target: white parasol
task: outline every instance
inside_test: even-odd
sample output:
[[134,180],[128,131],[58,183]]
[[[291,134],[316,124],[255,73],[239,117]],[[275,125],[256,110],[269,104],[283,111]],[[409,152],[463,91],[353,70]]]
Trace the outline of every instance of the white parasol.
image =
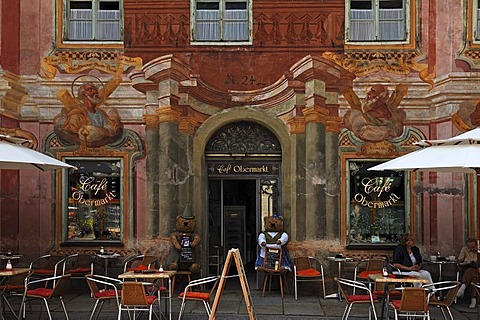
[[[424,171],[472,173],[477,175],[477,197],[477,201],[480,201],[480,189],[478,186],[480,179],[480,128],[477,128],[451,138],[442,140],[422,140],[416,144],[423,148],[370,168],[367,170],[381,171],[385,170],[406,171]],[[480,205],[477,203],[477,234],[480,238]]]
[[39,169],[43,171],[48,170],[53,170],[67,168],[75,168],[75,167],[66,163],[29,148],[23,146],[17,143],[29,141],[3,135],[0,135],[0,169]]

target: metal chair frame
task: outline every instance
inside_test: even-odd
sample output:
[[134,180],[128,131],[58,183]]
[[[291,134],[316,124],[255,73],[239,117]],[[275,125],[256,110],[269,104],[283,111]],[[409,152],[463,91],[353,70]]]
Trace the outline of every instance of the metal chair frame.
[[152,318],[153,312],[153,307],[158,298],[157,295],[147,295],[145,286],[150,286],[153,284],[142,282],[133,281],[129,282],[123,282],[121,294],[121,298],[120,303],[118,310],[118,320],[121,320],[122,311],[128,311],[130,319],[130,312],[133,311],[133,319],[136,319],[136,311],[149,311],[149,320],[153,319]]
[[[435,282],[437,283],[423,285],[423,287],[429,291],[429,305],[436,306],[440,308],[444,319],[447,320],[446,311],[449,315],[451,320],[455,320],[454,319],[450,310],[450,307],[456,299],[456,295],[460,287],[461,283],[458,281],[443,281],[441,282]],[[444,296],[443,300],[439,300],[434,297],[439,296]],[[446,295],[441,294],[446,292]]]
[[[95,300],[95,304],[92,310],[89,320],[93,319],[96,312],[96,318],[97,320],[105,301],[115,300],[118,309],[120,306],[120,298],[121,290],[117,288],[122,285],[122,281],[117,279],[111,278],[106,276],[89,274],[84,277],[90,289],[92,298],[96,299]],[[101,287],[106,289],[99,289],[99,284]]]
[[[50,299],[58,298],[61,304],[67,320],[69,319],[68,315],[63,298],[63,295],[67,287],[68,287],[71,275],[70,274],[66,274],[53,277],[36,280],[31,280],[30,276],[25,279],[25,288],[23,296],[19,313],[19,317],[21,314],[24,320],[25,318],[25,306],[27,298],[31,300],[34,299],[43,299],[50,320],[52,320],[51,312],[50,311],[48,301]],[[54,284],[52,289],[44,287],[39,287],[36,285],[43,283],[47,284],[51,280]],[[33,289],[29,289],[33,287]]]
[[[377,320],[377,317],[374,303],[378,301],[377,297],[371,291],[368,286],[361,282],[343,278],[339,278],[335,277],[334,279],[337,283],[340,292],[344,300],[347,304],[345,308],[342,316],[342,320],[347,320],[354,304],[369,304],[369,320],[370,320],[373,313],[373,319]],[[366,293],[360,294],[356,294],[348,295],[346,289],[351,287],[352,293],[354,289]]]
[[[218,284],[220,277],[218,276],[210,276],[207,277],[190,281],[188,285],[185,288],[183,292],[179,294],[178,298],[182,300],[182,301],[179,313],[178,320],[182,319],[185,308],[186,301],[199,301],[203,302],[206,312],[209,317],[211,313],[211,308],[210,301],[214,294]],[[193,291],[194,287],[203,286],[210,283],[214,283],[210,291]]]
[[401,288],[396,288],[395,290],[402,290],[401,300],[392,300],[388,299],[390,307],[394,310],[395,320],[398,320],[399,317],[405,317],[409,319],[414,318],[430,319],[429,308],[429,295],[424,287],[405,287]]
[[[322,265],[319,260],[314,257],[310,256],[300,256],[294,258],[294,286],[295,300],[299,299],[298,298],[298,282],[321,282],[322,286],[323,295],[323,299],[326,299],[325,288],[324,269]],[[321,274],[303,275],[298,275],[299,271],[303,271],[305,270],[310,270],[319,272]]]

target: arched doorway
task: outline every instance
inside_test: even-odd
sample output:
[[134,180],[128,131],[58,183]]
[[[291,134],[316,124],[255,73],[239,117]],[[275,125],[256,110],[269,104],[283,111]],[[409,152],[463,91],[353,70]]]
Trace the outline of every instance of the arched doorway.
[[[210,255],[214,255],[215,248],[220,247],[224,255],[232,248],[238,248],[248,271],[253,269],[257,251],[256,236],[263,228],[262,224],[264,216],[276,214],[281,215],[281,158],[282,150],[279,140],[270,130],[255,122],[240,121],[230,123],[217,130],[211,137],[205,147],[205,156],[208,180],[208,242]],[[215,273],[212,269],[209,273]]]

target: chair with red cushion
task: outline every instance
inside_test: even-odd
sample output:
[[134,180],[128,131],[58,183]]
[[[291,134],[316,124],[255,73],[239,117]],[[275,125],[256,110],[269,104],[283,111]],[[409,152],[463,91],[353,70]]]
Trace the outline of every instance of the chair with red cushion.
[[136,255],[130,256],[126,258],[123,262],[124,270],[124,272],[131,271],[141,271],[149,269],[156,269],[156,264],[158,260],[158,257],[151,255],[138,254]]
[[[373,313],[373,319],[377,319],[374,302],[378,302],[377,298],[365,284],[360,282],[348,279],[335,277],[334,278],[338,285],[340,293],[341,293],[343,300],[347,303],[343,314],[342,319],[347,320],[349,315],[352,308],[355,304],[369,304],[369,318],[370,320]],[[358,294],[348,294],[354,291],[358,291]]]
[[128,311],[129,313],[133,311],[133,319],[136,319],[136,311],[149,311],[149,320],[153,319],[152,318],[153,310],[153,306],[157,299],[157,295],[148,295],[145,286],[151,286],[151,283],[146,283],[140,282],[133,281],[129,282],[123,282],[121,293],[121,298],[119,307],[118,312],[118,319],[121,319],[122,311]]
[[325,290],[324,270],[322,265],[319,260],[313,257],[307,256],[300,256],[294,258],[294,282],[295,300],[299,299],[298,298],[298,282],[321,282],[322,286],[323,295],[323,299],[326,299]]
[[[89,320],[93,319],[96,313],[95,319],[97,319],[106,300],[107,301],[115,301],[118,309],[120,305],[120,298],[121,290],[117,288],[122,286],[122,282],[120,280],[100,275],[87,274],[85,277],[87,283],[90,289],[92,298],[96,299],[95,300],[95,304],[91,313]],[[99,284],[103,288],[99,290]]]
[[402,290],[402,295],[400,300],[390,300],[389,306],[392,307],[395,313],[395,318],[396,320],[400,317],[404,317],[409,319],[416,318],[430,319],[429,310],[428,306],[429,302],[428,295],[425,288],[411,287],[406,287],[404,288],[397,288],[397,290]]
[[368,284],[372,291],[372,283],[369,279],[369,274],[381,274],[383,269],[387,264],[386,260],[378,258],[373,258],[371,259],[363,260],[359,261],[355,267],[353,280]]
[[76,253],[69,256],[65,258],[65,274],[71,274],[71,279],[85,279],[85,276],[89,274],[93,274],[93,259],[90,254]]
[[[208,316],[210,316],[211,312],[211,300],[215,293],[218,284],[219,276],[212,276],[203,278],[190,281],[188,285],[185,288],[183,292],[179,294],[178,298],[182,300],[178,320],[182,319],[185,307],[186,301],[201,301],[204,306]],[[209,291],[196,291],[195,288],[200,286],[204,286],[208,284],[213,285]]]
[[[49,319],[52,320],[50,309],[49,305],[48,300],[55,300],[58,298],[61,304],[67,320],[68,318],[68,314],[64,303],[63,296],[65,292],[69,285],[70,277],[71,275],[67,274],[53,277],[36,280],[33,280],[28,276],[25,281],[25,288],[19,314],[23,314],[23,319],[25,319],[25,305],[27,300],[42,299],[45,304]],[[55,283],[54,284],[53,288],[47,288],[45,284],[51,282]]]
[[42,256],[35,259],[31,262],[29,267],[32,272],[31,278],[35,278],[39,279],[48,277],[52,277],[64,274],[64,267],[65,257],[61,255],[46,254]]

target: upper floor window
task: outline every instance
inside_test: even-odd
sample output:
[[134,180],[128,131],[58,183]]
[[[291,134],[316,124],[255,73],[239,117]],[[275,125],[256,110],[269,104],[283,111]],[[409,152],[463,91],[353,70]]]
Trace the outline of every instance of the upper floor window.
[[228,43],[251,42],[252,19],[251,0],[191,0],[192,15],[191,26],[191,30],[193,42]]
[[71,41],[122,41],[122,17],[123,5],[122,0],[66,0],[64,14],[64,40]]
[[346,0],[346,43],[353,42],[359,43],[366,42],[404,42],[409,40],[410,20],[410,0]]

